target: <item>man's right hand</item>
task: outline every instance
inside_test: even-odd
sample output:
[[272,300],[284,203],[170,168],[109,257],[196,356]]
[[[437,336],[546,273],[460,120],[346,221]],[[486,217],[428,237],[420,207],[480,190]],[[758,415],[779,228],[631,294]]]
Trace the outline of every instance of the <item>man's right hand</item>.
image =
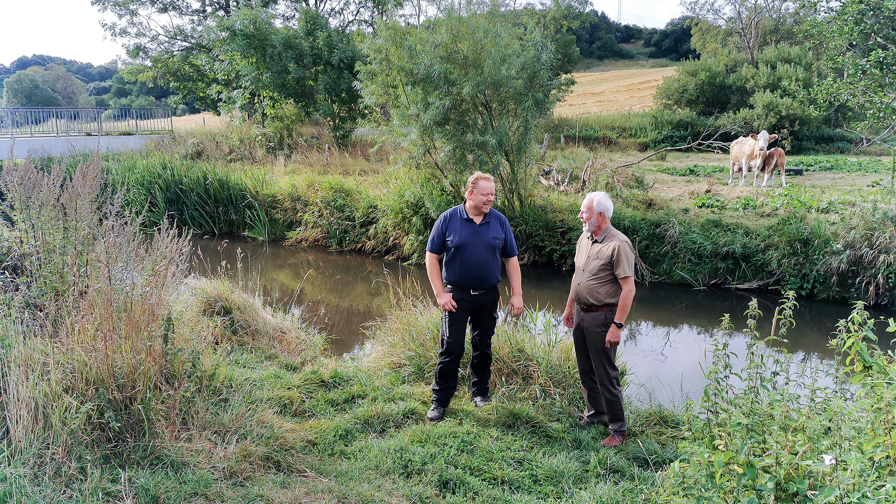
[[563,321],[564,325],[570,329],[574,327],[574,309],[567,307],[563,314]]
[[452,293],[442,292],[441,294],[437,294],[436,297],[437,303],[442,310],[448,312],[455,312],[457,305],[453,298]]

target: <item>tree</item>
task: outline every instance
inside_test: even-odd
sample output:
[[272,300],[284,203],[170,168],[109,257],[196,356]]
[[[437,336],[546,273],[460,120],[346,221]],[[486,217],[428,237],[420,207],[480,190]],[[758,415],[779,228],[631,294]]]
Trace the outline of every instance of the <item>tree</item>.
[[3,100],[4,107],[58,107],[62,106],[62,99],[47,86],[41,82],[38,76],[31,72],[21,71],[8,78],[4,81]]
[[[732,35],[737,44],[747,57],[751,64],[755,64],[758,51],[764,47],[794,39],[796,31],[793,26],[802,16],[795,15],[795,3],[790,0],[680,0],[687,13],[716,26],[725,28],[718,34]],[[701,54],[700,42],[701,38],[695,35],[695,47]],[[714,32],[702,31],[703,35]]]
[[780,45],[763,48],[758,52],[756,65],[751,64],[740,51],[728,47],[718,53],[682,63],[676,76],[665,80],[657,89],[656,100],[665,108],[689,110],[703,116],[720,116],[726,124],[737,125],[741,132],[756,132],[762,129],[777,132],[786,146],[793,135],[801,131],[812,131],[820,127],[824,119],[832,119],[829,115],[820,111],[809,92],[816,86],[820,76],[817,70],[817,60],[807,47]]
[[511,16],[494,8],[483,13],[463,16],[453,11],[418,28],[386,22],[364,46],[368,61],[361,68],[361,85],[365,100],[372,107],[388,109],[392,120],[385,125],[396,140],[404,142],[411,150],[412,159],[441,173],[457,193],[461,192],[461,180],[473,170],[489,172],[496,177],[511,209],[519,209],[534,178],[530,170],[539,131],[537,127],[572,84],[556,72],[556,52],[542,29],[510,23]]
[[331,29],[325,18],[311,10],[305,8],[297,19],[298,27],[276,26],[273,16],[261,10],[245,9],[207,29],[204,41],[213,51],[201,63],[216,79],[212,92],[220,98],[215,110],[231,107],[251,113],[267,114],[285,106],[293,106],[307,118],[319,117],[325,120],[337,143],[344,144],[350,136],[355,124],[363,113],[360,103],[360,94],[353,84],[357,77],[355,67],[361,53],[348,34]]
[[821,82],[816,91],[815,96],[830,107],[847,106],[863,112],[853,126],[868,129],[865,133],[871,136],[886,130],[891,131],[896,122],[896,73],[896,0],[807,0],[802,5],[809,13],[806,34],[817,43],[817,47],[823,66],[830,71],[828,78]]
[[682,16],[669,21],[664,27],[645,39],[645,47],[652,47],[650,58],[666,58],[673,61],[680,61],[690,58],[697,59],[697,51],[691,47],[691,28],[692,22],[695,18],[691,16]]
[[51,64],[45,67],[31,67],[25,71],[36,75],[41,82],[60,98],[62,107],[92,107],[95,105],[93,99],[89,96],[85,85],[73,75],[67,71],[61,65],[55,64]]

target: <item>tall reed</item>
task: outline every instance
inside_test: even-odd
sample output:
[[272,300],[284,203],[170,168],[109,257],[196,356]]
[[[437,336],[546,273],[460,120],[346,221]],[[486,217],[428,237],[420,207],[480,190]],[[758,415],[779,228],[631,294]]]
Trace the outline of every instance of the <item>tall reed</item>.
[[150,229],[166,222],[201,233],[226,234],[243,234],[265,240],[271,237],[270,224],[266,211],[258,202],[268,182],[262,172],[231,169],[224,165],[206,161],[194,161],[154,153],[137,156],[121,156],[110,159],[107,163],[109,184],[121,192],[124,206],[136,215],[144,214],[145,226]]
[[39,447],[66,460],[85,445],[113,449],[154,440],[162,421],[167,396],[177,391],[177,357],[169,352],[168,338],[172,328],[168,302],[186,268],[189,246],[186,236],[163,224],[150,236],[143,235],[139,221],[130,220],[116,201],[107,199],[100,163],[96,159],[79,167],[69,175],[61,164],[44,171],[30,162],[6,167],[0,177],[0,187],[8,196],[3,208],[9,217],[2,246],[9,283],[4,294],[3,339],[8,348],[1,388],[9,392],[0,397],[12,451],[20,454]]

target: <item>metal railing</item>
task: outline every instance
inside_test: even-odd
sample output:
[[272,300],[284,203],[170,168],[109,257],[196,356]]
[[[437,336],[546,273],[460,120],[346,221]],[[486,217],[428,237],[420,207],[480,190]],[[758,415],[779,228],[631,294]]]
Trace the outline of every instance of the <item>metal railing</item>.
[[81,136],[98,135],[136,135],[173,133],[173,109],[165,107],[142,108],[130,107],[86,108],[32,108],[16,107],[14,108],[0,108],[0,138]]

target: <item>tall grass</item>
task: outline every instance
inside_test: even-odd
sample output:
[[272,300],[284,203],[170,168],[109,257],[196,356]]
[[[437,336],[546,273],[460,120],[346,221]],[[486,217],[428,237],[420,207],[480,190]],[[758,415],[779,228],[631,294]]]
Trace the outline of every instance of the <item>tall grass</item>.
[[108,183],[121,192],[124,206],[136,215],[143,215],[146,227],[151,228],[166,222],[201,233],[226,234],[242,234],[264,240],[272,238],[268,214],[258,201],[265,190],[267,180],[262,171],[230,169],[226,166],[210,162],[184,160],[161,154],[118,156],[107,161]]
[[102,173],[98,162],[82,165],[69,176],[61,164],[47,172],[28,162],[4,168],[0,183],[7,196],[4,208],[10,220],[3,243],[6,269],[11,278],[5,298],[6,341],[9,346],[4,383],[3,406],[13,452],[20,454],[38,447],[66,458],[80,446],[115,448],[154,440],[168,395],[177,391],[177,360],[169,356],[170,311],[167,304],[186,267],[188,244],[186,237],[164,224],[149,238],[142,233],[138,222],[128,219],[118,205],[104,194]]
[[[560,322],[545,312],[528,308],[518,320],[502,314],[493,339],[493,358],[492,369],[494,385],[492,393],[497,399],[512,402],[520,401],[531,404],[548,404],[571,412],[582,408],[582,394],[572,341],[559,326]],[[438,349],[441,309],[424,298],[418,298],[395,289],[393,307],[387,318],[373,325],[370,331],[370,351],[366,362],[373,367],[391,369],[409,383],[431,383]],[[467,374],[470,352],[466,352],[461,365],[461,381],[469,381]],[[620,365],[623,383],[627,381],[624,363]]]

